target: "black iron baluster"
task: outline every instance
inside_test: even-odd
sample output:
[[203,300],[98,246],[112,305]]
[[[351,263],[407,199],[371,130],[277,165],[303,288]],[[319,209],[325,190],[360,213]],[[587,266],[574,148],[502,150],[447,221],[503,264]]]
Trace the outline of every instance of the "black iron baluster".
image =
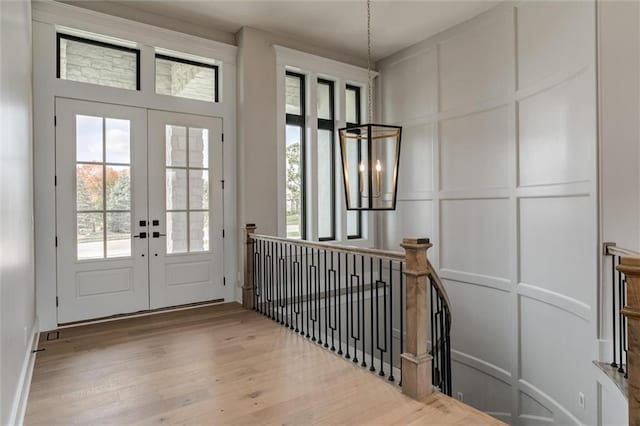
[[304,288],[304,280],[303,282],[305,269],[304,254],[304,248],[302,245],[300,248],[300,266],[299,273],[300,277],[299,282],[299,289],[300,311],[300,334],[303,335],[306,333],[304,328],[305,324],[305,319],[304,298],[303,300],[304,294],[303,290]]
[[[623,338],[623,343],[622,348],[624,348],[625,356],[625,364],[626,368],[624,368],[625,378],[628,378],[629,365],[628,358],[628,354],[627,335],[628,331],[627,324],[627,317],[622,314],[622,324],[621,326]],[[622,301],[621,310],[626,306],[627,298],[627,282],[626,275],[622,275]]]
[[[305,269],[306,276],[307,292],[305,300],[307,307],[307,332],[304,336],[308,338],[311,337],[309,327],[310,321],[309,323],[310,318],[309,317],[311,313],[311,309],[309,305],[311,293],[311,281],[309,278],[309,247],[305,247],[304,254],[304,258],[307,263],[307,267]],[[311,250],[313,256],[313,248]]]
[[[399,261],[399,273],[400,283],[399,287],[400,291],[400,324],[399,328],[400,332],[400,347],[399,352],[400,354],[404,353],[404,291],[403,286],[404,282],[403,267],[403,263]],[[402,385],[402,360],[400,360],[400,378],[399,385]]]
[[434,384],[437,384],[438,376],[437,366],[438,360],[438,353],[436,349],[437,340],[436,329],[436,325],[437,315],[435,305],[435,300],[433,284],[429,278],[430,297],[431,317],[431,344],[432,366],[432,380]]
[[311,341],[314,342],[316,341],[316,327],[318,320],[318,312],[316,309],[316,301],[318,297],[317,289],[318,285],[318,268],[316,264],[316,258],[313,253],[313,249],[311,249],[311,269],[310,269],[312,281],[308,284],[311,286],[311,294],[307,297],[314,297],[310,301],[311,311],[313,314],[311,317]]
[[259,295],[257,283],[258,283],[258,267],[259,263],[258,256],[259,258],[258,251],[258,241],[254,240],[253,245],[253,254],[252,252],[253,260],[253,280],[252,284],[253,290],[253,309],[258,312],[258,295]]
[[320,309],[320,302],[321,298],[320,289],[320,276],[321,262],[320,249],[317,249],[316,254],[316,271],[315,292],[314,296],[316,313],[317,342],[317,343],[322,345],[321,333],[322,317]]
[[342,296],[341,285],[342,278],[341,269],[341,256],[339,251],[337,254],[337,272],[337,303],[336,307],[338,315],[338,343],[339,345],[337,354],[341,355],[343,354],[342,347],[342,338],[341,340],[342,332],[342,321],[341,323],[342,315],[342,311],[341,300]]
[[[330,289],[333,288],[333,316],[330,311],[329,317],[333,319],[333,323],[328,326],[331,330],[331,351],[335,351],[335,333],[337,325],[337,317],[336,308],[338,305],[337,297],[338,297],[336,278],[336,271],[334,268],[334,259],[333,252],[331,252],[331,265],[330,276],[332,279],[333,287],[329,286]],[[329,303],[329,308],[331,308],[331,303]]]
[[[386,300],[386,283],[382,279],[382,272],[383,266],[382,259],[379,259],[378,266],[378,281],[376,281],[376,322],[376,345],[380,355],[380,367],[379,376],[385,376],[384,367],[384,354],[387,350],[387,316],[386,307],[387,309]],[[380,323],[379,295],[378,292],[381,284],[383,288],[383,332],[384,348],[380,348],[380,338],[379,334],[380,330]]]
[[365,273],[365,263],[364,256],[360,256],[361,261],[362,287],[360,298],[361,298],[362,305],[361,318],[360,317],[361,325],[362,349],[362,358],[361,367],[367,367],[366,358],[366,341],[365,318],[365,290],[366,286]]
[[452,369],[451,346],[451,339],[450,334],[451,324],[451,320],[450,316],[448,312],[448,307],[447,310],[445,329],[446,333],[446,346],[447,368],[447,387],[446,394],[450,397],[452,394]]
[[293,322],[291,310],[292,284],[292,280],[291,280],[293,273],[292,267],[291,250],[291,244],[287,244],[285,249],[286,263],[287,263],[286,270],[286,275],[285,294],[286,304],[285,313],[286,321],[285,326],[292,330],[293,327]]
[[[623,298],[624,296],[622,274],[619,270],[618,273],[618,289],[619,307],[618,311],[620,312],[618,321],[619,327],[619,349],[618,347],[619,357],[618,372],[624,373],[622,353],[624,349],[623,342],[624,334],[623,325],[624,317],[621,312],[621,310],[624,306]],[[621,257],[618,257],[618,266],[621,261]]]
[[267,267],[267,317],[271,319],[272,317],[273,293],[273,242],[268,242],[267,245],[268,258],[266,263]]
[[320,282],[321,272],[320,274],[321,266],[321,261],[320,248],[317,251],[317,258],[316,281],[316,292],[315,296],[316,300],[316,310],[318,333],[318,338],[317,343],[322,345],[322,328],[321,330],[322,322],[321,302],[320,287]]
[[327,266],[327,251],[325,250],[323,251],[324,263],[324,292],[325,294],[324,298],[325,302],[324,304],[325,324],[325,333],[324,331],[325,338],[324,347],[327,348],[329,347],[328,342],[328,321],[330,302],[330,294],[328,290],[330,287],[328,281],[328,276],[329,274]]
[[443,370],[442,366],[443,362],[442,339],[442,324],[441,326],[442,318],[442,314],[440,308],[440,299],[436,297],[437,314],[436,327],[437,339],[437,343],[436,350],[438,353],[438,388],[442,389]]
[[350,350],[349,338],[351,334],[350,321],[353,322],[353,318],[352,317],[353,313],[352,304],[353,303],[352,290],[351,292],[352,286],[351,277],[349,274],[349,264],[348,253],[344,253],[345,261],[345,281],[346,303],[345,307],[346,309],[345,316],[346,326],[345,330],[346,340],[346,352],[345,359],[350,359],[351,358],[349,350]]
[[393,340],[393,261],[389,259],[389,344],[389,360],[390,370],[388,380],[393,382],[395,379],[393,375],[393,347],[394,349]]
[[279,250],[280,246],[280,242],[276,242],[275,245],[275,281],[274,285],[275,287],[275,298],[274,296],[275,312],[274,319],[276,322],[280,322],[280,289],[281,281],[280,258],[280,254]]
[[445,368],[446,359],[445,352],[444,319],[444,314],[442,308],[442,301],[439,296],[437,300],[438,301],[439,327],[439,342],[438,349],[440,353],[440,388],[444,390]]
[[[358,362],[357,353],[357,343],[360,339],[360,300],[359,296],[360,292],[360,277],[357,273],[356,255],[354,254],[352,258],[353,260],[353,271],[350,278],[351,305],[352,303],[351,312],[351,336],[353,340],[354,349],[353,360],[354,364]],[[354,310],[353,303],[353,298],[354,294],[353,289],[353,279],[356,278],[356,289],[355,293],[356,301],[356,309]],[[354,318],[354,311],[356,316],[357,324]],[[356,327],[356,332],[354,332],[354,324]]]
[[[370,258],[370,279],[371,283],[370,290],[370,330],[371,350],[370,365],[369,370],[375,373],[374,356],[374,339],[373,335],[374,321],[374,301],[373,282],[374,278],[373,269],[373,258]],[[376,303],[377,306],[377,300]]]
[[300,274],[300,267],[298,253],[298,247],[295,245],[294,250],[295,259],[294,264],[295,271],[294,272],[295,279],[294,286],[294,292],[296,293],[294,302],[295,322],[295,332],[300,332],[299,324],[300,308],[300,294],[299,290]]
[[616,338],[617,340],[616,331],[616,256],[611,256],[612,268],[612,280],[611,284],[612,290],[612,317],[613,339],[613,359],[610,365],[615,368],[617,367],[616,359],[617,349]]
[[280,295],[281,299],[280,306],[280,324],[284,326],[286,321],[288,324],[288,319],[286,319],[286,312],[287,300],[286,296],[287,280],[286,248],[286,244],[281,244],[280,258],[281,276]]
[[270,243],[266,240],[264,243],[264,253],[263,268],[264,278],[263,276],[264,282],[264,309],[263,307],[264,312],[263,315],[268,317],[269,309],[269,247]]
[[271,246],[271,242],[265,240],[265,246],[264,269],[264,314],[268,319],[270,313],[269,309],[271,296],[269,290],[269,274],[270,268],[269,266],[271,262],[271,255],[269,249]]
[[261,257],[260,255],[261,263],[260,273],[261,275],[260,283],[261,287],[260,306],[260,313],[266,316],[266,284],[267,286],[266,279],[267,281],[266,274],[266,255],[267,257],[266,245],[267,245],[265,241],[261,241]]
[[271,261],[272,275],[272,282],[271,286],[272,296],[272,320],[277,322],[277,296],[278,274],[278,270],[277,266],[278,262],[277,255],[277,242],[272,242],[272,257]]

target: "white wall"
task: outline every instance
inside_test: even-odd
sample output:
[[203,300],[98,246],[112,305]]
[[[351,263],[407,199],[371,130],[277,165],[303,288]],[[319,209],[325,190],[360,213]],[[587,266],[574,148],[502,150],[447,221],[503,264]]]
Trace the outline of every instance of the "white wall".
[[20,415],[23,384],[30,358],[31,341],[34,335],[35,315],[33,241],[33,221],[31,93],[31,6],[28,0],[0,2],[0,108],[1,128],[0,169],[0,321],[0,377],[1,387],[0,424],[10,424]]
[[[435,244],[431,254],[452,300],[453,379],[454,393],[463,392],[464,401],[512,424],[595,424],[597,388],[592,360],[597,359],[597,316],[598,252],[595,2],[507,2],[487,13],[380,61],[382,117],[386,123],[403,125],[398,210],[384,215],[382,242],[386,248],[395,249],[403,236],[429,236]],[[579,405],[579,393],[585,394],[585,409]]]

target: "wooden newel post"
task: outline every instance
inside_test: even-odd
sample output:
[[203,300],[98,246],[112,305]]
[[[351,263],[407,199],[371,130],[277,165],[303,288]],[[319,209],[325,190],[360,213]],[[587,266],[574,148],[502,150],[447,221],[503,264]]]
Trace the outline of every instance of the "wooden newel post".
[[622,314],[627,318],[628,324],[628,363],[627,367],[628,373],[628,415],[629,425],[634,426],[640,426],[640,258],[636,257],[622,257],[619,265],[616,269],[625,274],[627,281],[627,299],[626,304],[622,310]]
[[254,240],[251,235],[255,233],[256,228],[256,224],[247,224],[245,228],[246,236],[245,270],[244,276],[243,297],[243,307],[246,309],[254,309],[254,304],[253,276],[254,274]]
[[405,394],[415,399],[420,400],[432,393],[432,357],[428,351],[429,314],[428,309],[428,282],[429,268],[427,260],[427,250],[432,246],[428,239],[405,238],[401,245],[405,250],[406,269],[404,273],[406,286],[406,352],[401,354],[402,372],[402,389]]

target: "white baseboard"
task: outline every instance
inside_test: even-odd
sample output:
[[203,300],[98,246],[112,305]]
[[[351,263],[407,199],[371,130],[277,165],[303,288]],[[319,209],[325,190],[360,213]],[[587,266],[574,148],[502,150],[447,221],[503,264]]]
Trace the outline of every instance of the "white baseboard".
[[37,349],[39,337],[38,322],[36,319],[32,328],[31,337],[23,363],[18,384],[14,398],[9,419],[9,425],[21,426],[23,425],[33,372],[35,361],[35,355],[34,351]]

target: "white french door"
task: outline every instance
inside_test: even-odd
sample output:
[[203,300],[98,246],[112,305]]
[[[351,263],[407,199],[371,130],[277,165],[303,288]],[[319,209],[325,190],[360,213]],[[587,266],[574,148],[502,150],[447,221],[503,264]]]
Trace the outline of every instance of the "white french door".
[[65,323],[222,298],[222,195],[219,183],[222,173],[221,119],[153,111],[147,109],[58,98],[56,102],[56,206],[58,323]]
[[150,309],[219,299],[223,298],[222,249],[223,210],[222,205],[222,120],[217,118],[149,110],[149,177],[150,241]]

